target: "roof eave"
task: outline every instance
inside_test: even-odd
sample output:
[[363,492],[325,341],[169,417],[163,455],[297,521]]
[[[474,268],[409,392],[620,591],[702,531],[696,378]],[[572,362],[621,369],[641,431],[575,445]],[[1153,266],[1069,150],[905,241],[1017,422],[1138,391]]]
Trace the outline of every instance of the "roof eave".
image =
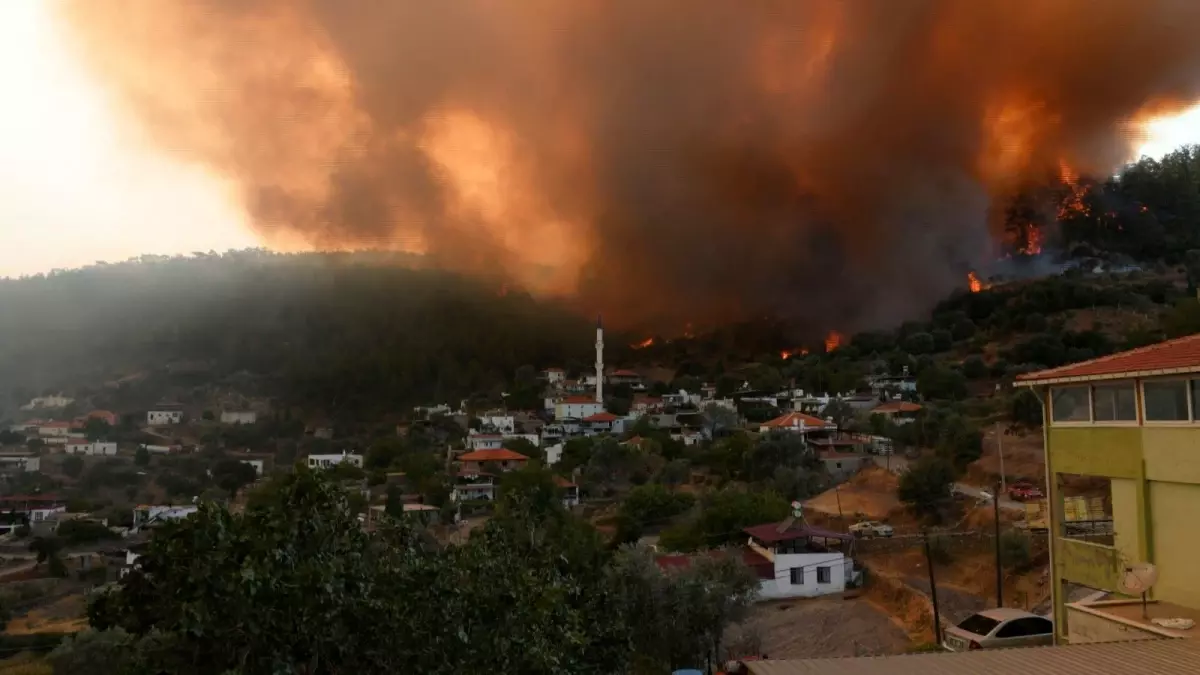
[[1053,377],[1013,381],[1015,386],[1033,387],[1056,384],[1119,380],[1163,376],[1200,373],[1200,364],[1175,368],[1131,371],[1103,374]]

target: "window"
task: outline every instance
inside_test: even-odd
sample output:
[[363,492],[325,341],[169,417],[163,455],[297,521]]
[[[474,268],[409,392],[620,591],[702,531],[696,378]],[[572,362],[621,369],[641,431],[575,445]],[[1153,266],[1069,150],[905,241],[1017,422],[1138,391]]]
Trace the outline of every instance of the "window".
[[831,583],[831,568],[827,566],[816,567],[817,573],[817,580],[819,584],[827,584]]
[[1123,385],[1107,385],[1093,387],[1093,420],[1098,421],[1137,421],[1135,388],[1131,383]]
[[997,632],[995,638],[1014,638],[1048,634],[1052,632],[1052,622],[1041,617],[1030,617],[1013,620],[1003,625]]
[[790,580],[792,585],[803,585],[803,567],[799,568],[790,568]]
[[1183,380],[1168,380],[1166,381],[1148,381],[1143,383],[1145,415],[1147,421],[1189,421],[1188,390],[1188,383]]
[[1190,382],[1192,406],[1192,420],[1200,420],[1200,380],[1191,380]]
[[1052,407],[1052,419],[1056,422],[1085,422],[1090,420],[1089,399],[1089,388],[1085,386],[1054,388],[1051,393]]
[[981,636],[987,636],[1000,623],[996,620],[979,614],[974,614],[958,624],[958,628],[970,633]]

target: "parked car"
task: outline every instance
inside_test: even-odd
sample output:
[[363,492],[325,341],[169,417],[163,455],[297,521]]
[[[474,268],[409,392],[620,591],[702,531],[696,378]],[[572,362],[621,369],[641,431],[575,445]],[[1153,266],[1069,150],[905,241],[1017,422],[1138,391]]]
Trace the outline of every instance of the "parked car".
[[1019,482],[1009,486],[1008,490],[1009,496],[1012,500],[1022,501],[1040,499],[1044,497],[1043,491],[1037,486],[1028,482]]
[[849,527],[849,532],[857,537],[873,537],[877,536],[884,537],[891,537],[894,533],[892,526],[876,521],[862,521]]
[[1053,643],[1053,622],[1046,618],[1023,610],[1008,608],[997,608],[982,611],[966,618],[956,626],[949,627],[944,630],[942,647],[950,651],[967,651],[998,648],[1049,645]]

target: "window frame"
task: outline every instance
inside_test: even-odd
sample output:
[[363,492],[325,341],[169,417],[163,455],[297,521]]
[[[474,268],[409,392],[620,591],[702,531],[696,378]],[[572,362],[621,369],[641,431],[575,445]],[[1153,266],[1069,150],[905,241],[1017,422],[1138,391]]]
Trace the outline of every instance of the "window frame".
[[[1094,401],[1092,383],[1084,383],[1068,383],[1060,385],[1053,385],[1049,388],[1048,397],[1048,413],[1050,426],[1088,426],[1094,424]],[[1054,395],[1056,390],[1065,390],[1067,389],[1082,389],[1086,391],[1087,399],[1086,404],[1087,418],[1079,420],[1056,420],[1054,413]]]
[[[1196,377],[1185,376],[1177,377],[1147,378],[1139,380],[1139,413],[1143,426],[1159,426],[1172,427],[1193,425],[1196,421],[1194,416],[1192,390],[1192,381],[1200,379]],[[1168,383],[1169,382],[1183,382],[1185,394],[1185,404],[1187,419],[1175,420],[1155,420],[1148,417],[1146,408],[1147,398],[1145,388],[1147,383],[1152,384]]]
[[796,567],[794,568],[790,568],[789,572],[791,585],[796,586],[804,586],[804,567]]
[[816,568],[817,584],[832,584],[832,566],[817,566]]
[[[1143,394],[1138,380],[1116,380],[1104,382],[1094,383],[1089,387],[1090,410],[1091,424],[1098,426],[1138,426],[1144,419],[1144,413],[1142,409]],[[1096,416],[1096,389],[1117,389],[1127,386],[1132,390],[1134,398],[1133,404],[1134,420],[1098,420]]]

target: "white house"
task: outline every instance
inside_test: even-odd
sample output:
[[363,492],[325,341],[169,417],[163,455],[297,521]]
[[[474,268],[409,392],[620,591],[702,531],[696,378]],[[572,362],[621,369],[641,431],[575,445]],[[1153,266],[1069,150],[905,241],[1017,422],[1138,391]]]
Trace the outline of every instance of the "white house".
[[36,472],[40,471],[40,457],[35,454],[29,453],[0,453],[0,472],[15,472],[19,471],[28,472]]
[[678,407],[695,406],[699,406],[702,400],[702,396],[697,393],[690,393],[684,390],[678,391],[680,392],[664,394],[662,398],[663,404]]
[[802,434],[820,431],[836,431],[837,427],[833,422],[797,412],[790,412],[773,419],[760,425],[759,432],[764,433],[779,431]]
[[169,454],[176,448],[173,446],[167,446],[143,444],[139,447],[146,450],[151,453],[164,454]]
[[66,443],[65,450],[66,454],[101,455],[112,456],[117,454],[117,443],[113,442],[103,442],[101,441],[91,442],[84,440],[73,440]]
[[546,446],[544,449],[545,465],[553,465],[560,461],[563,449],[563,443],[557,443],[557,444]]
[[760,582],[759,600],[817,596],[843,592],[848,582],[859,580],[851,558],[848,554],[854,538],[850,535],[796,523],[790,519],[782,523],[770,523],[747,528],[743,531],[748,535],[744,560],[758,574]]
[[613,430],[613,425],[619,418],[611,413],[603,411],[581,419],[581,421],[585,434],[590,436],[601,433],[611,433]]
[[565,371],[560,368],[552,367],[544,370],[542,374],[548,384],[552,385],[561,384],[565,379]]
[[182,422],[183,412],[177,409],[159,409],[157,410],[151,410],[147,412],[147,424],[151,426],[178,424]]
[[555,403],[554,414],[555,420],[572,419],[583,419],[603,412],[603,404],[596,401],[593,396],[571,396],[558,399]]
[[307,467],[314,469],[319,469],[329,468],[344,463],[361,468],[363,465],[363,455],[343,452],[339,454],[312,454],[307,457]]
[[254,467],[256,476],[260,477],[263,475],[264,467],[264,460],[260,459],[243,459],[242,462]]
[[47,421],[40,424],[38,428],[39,435],[45,437],[59,437],[66,438],[70,433],[71,423],[64,421]]
[[188,517],[198,510],[198,505],[140,505],[133,510],[133,526],[130,532],[135,532],[145,527],[168,520],[180,520]]
[[66,397],[61,394],[34,398],[30,402],[20,407],[26,411],[37,409],[53,409],[64,408],[74,402],[73,398]]
[[515,419],[512,415],[486,415],[480,417],[482,428],[504,434],[510,434],[514,432],[516,424]]
[[503,443],[504,437],[500,434],[471,433],[468,437],[467,441],[471,450],[489,450],[500,449]]
[[220,419],[220,423],[232,425],[255,424],[257,420],[257,414],[253,411],[222,411]]

